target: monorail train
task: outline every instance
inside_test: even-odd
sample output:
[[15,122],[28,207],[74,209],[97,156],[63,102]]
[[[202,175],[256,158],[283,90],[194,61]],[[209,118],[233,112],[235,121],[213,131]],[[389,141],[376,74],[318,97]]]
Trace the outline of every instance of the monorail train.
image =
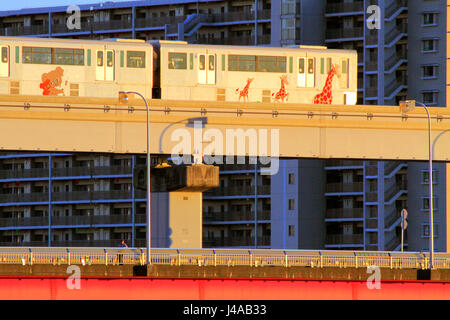
[[330,50],[325,47],[302,46],[284,48],[189,44],[182,41],[151,41],[120,39],[111,39],[99,41],[85,40],[0,37],[0,94],[25,95],[100,97],[117,97],[119,91],[134,90],[152,99],[221,101],[234,102],[343,104],[355,105],[357,97],[357,52],[350,50]]

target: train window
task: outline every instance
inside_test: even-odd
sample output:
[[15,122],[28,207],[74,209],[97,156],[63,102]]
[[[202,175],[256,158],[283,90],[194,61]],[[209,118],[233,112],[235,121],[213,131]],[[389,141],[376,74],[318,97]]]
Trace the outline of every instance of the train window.
[[47,64],[70,65],[77,65],[84,66],[84,49],[75,49],[53,48],[29,47],[23,47],[22,51],[23,59],[23,63],[34,64]]
[[320,68],[320,72],[323,76],[324,72],[324,68],[325,70],[324,65],[324,58],[321,58],[320,63],[321,63]]
[[190,53],[190,70],[193,70],[194,66],[194,59],[193,55],[194,57],[193,53]]
[[287,58],[285,57],[273,56],[257,56],[256,59],[256,71],[261,72],[272,72],[285,73],[286,71]]
[[308,59],[308,72],[309,74],[313,74],[314,72],[314,59]]
[[209,63],[209,69],[210,71],[214,71],[215,69],[215,56],[213,55],[209,55],[209,59],[208,57]]
[[91,49],[88,49],[87,52],[87,65],[90,66],[91,66]]
[[303,58],[302,57],[299,61],[299,72],[300,74],[304,74],[305,72],[305,59]]
[[84,50],[82,49],[60,49],[54,48],[56,49],[52,49],[52,64],[69,65],[84,65]]
[[268,72],[272,72],[285,73],[287,69],[287,58],[278,56],[256,56],[234,55],[229,55],[228,62],[228,71],[245,71]]
[[199,70],[205,70],[205,55],[200,55],[199,60]]
[[238,55],[229,55],[228,58],[228,71],[255,71],[256,69],[256,56]]
[[23,63],[32,64],[51,64],[52,60],[51,48],[31,47],[23,47]]
[[112,67],[114,64],[113,53],[112,51],[108,51],[107,54],[107,67]]
[[347,60],[342,60],[342,73],[346,73],[348,72],[348,68],[347,64],[348,64]]
[[97,54],[97,65],[98,67],[102,67],[103,65],[103,59],[104,59],[103,55],[103,51],[98,51]]
[[1,54],[1,60],[3,63],[7,63],[8,61],[8,48],[6,47],[2,47]]
[[137,51],[127,51],[127,67],[130,68],[145,68],[146,66],[145,61],[146,53],[142,51],[143,52]]
[[[187,69],[187,53],[181,53],[169,52],[168,59],[168,65],[169,69]],[[204,66],[204,62],[203,60],[203,64]]]
[[331,70],[332,62],[332,58],[327,58],[327,67],[326,71],[327,69],[327,73],[328,75]]

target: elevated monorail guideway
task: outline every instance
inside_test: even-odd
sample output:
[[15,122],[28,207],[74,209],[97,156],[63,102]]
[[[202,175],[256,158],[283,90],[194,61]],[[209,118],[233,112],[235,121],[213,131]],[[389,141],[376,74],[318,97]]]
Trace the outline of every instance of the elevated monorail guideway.
[[[402,115],[399,106],[369,106],[325,105],[281,103],[247,103],[191,101],[149,100],[151,128],[151,154],[195,154],[201,145],[202,154],[253,156],[263,155],[285,157],[310,158],[388,159],[397,160],[428,160],[427,117],[425,111],[420,108]],[[130,99],[127,105],[119,104],[118,99],[105,98],[56,97],[14,96],[0,95],[0,150],[87,152],[146,153],[146,111],[142,99]],[[450,158],[450,110],[431,108],[432,128],[433,160],[446,161]]]

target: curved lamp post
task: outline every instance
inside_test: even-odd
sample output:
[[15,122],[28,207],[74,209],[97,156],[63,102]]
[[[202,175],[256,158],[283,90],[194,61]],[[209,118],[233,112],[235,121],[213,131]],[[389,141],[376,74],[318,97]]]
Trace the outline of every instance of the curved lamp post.
[[149,130],[149,123],[150,125],[149,116],[149,107],[146,98],[141,94],[137,92],[131,91],[119,91],[119,101],[128,101],[128,94],[135,94],[141,97],[144,101],[146,106],[147,118],[147,160],[147,202],[146,206],[147,220],[147,237],[146,241],[147,251],[147,265],[151,264],[150,254],[151,242],[151,212],[150,203],[151,191],[150,168],[150,153]]
[[429,225],[430,223],[429,230],[429,236],[430,234],[429,242],[430,260],[429,265],[431,270],[433,267],[434,237],[433,212],[433,185],[432,162],[432,156],[431,133],[431,120],[430,116],[429,111],[425,104],[414,100],[400,101],[400,108],[403,113],[406,113],[414,109],[416,105],[416,103],[423,107],[426,111],[428,119],[428,137],[429,151],[428,149],[429,155]]

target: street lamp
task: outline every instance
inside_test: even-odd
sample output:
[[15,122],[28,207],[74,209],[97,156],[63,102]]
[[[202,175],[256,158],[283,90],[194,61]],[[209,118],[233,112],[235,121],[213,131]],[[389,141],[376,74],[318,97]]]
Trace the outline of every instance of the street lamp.
[[428,108],[423,103],[413,100],[400,101],[400,110],[405,113],[414,109],[416,105],[416,103],[422,106],[426,111],[428,119],[428,133],[429,155],[429,215],[429,232],[430,238],[429,242],[430,258],[430,271],[433,267],[434,238],[433,213],[433,185],[432,162],[432,157],[431,134],[431,120]]
[[150,164],[150,159],[149,124],[150,124],[149,117],[149,109],[147,101],[143,95],[137,92],[131,91],[123,92],[125,91],[119,91],[119,102],[128,102],[128,94],[135,94],[141,97],[144,101],[146,106],[147,118],[147,160],[147,203],[146,207],[147,215],[147,257],[147,265],[151,264],[150,254],[151,242],[151,211],[150,204],[151,190],[150,169],[151,165]]

